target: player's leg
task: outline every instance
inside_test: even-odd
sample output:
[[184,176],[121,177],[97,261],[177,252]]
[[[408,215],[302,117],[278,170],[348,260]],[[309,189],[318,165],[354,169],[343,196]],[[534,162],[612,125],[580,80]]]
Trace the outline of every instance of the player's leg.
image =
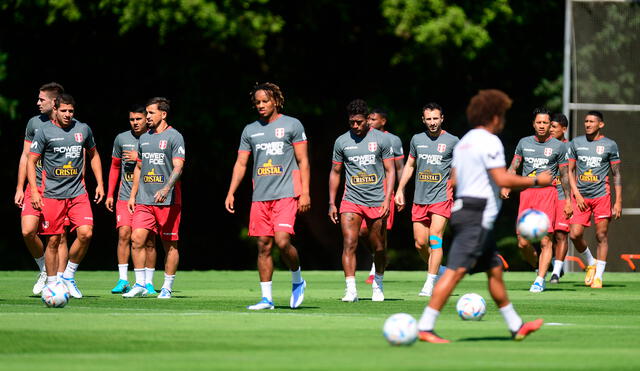
[[351,212],[344,212],[340,214],[341,223],[340,221],[343,238],[342,264],[345,277],[346,285],[345,295],[342,299],[342,301],[349,302],[354,302],[358,300],[355,278],[356,268],[356,253],[358,242],[358,236],[363,217],[361,215]]
[[134,220],[132,224],[131,243],[131,258],[134,266],[135,284],[129,292],[122,294],[125,298],[147,296],[145,271],[146,253],[146,242],[152,232],[151,230],[143,227],[138,227],[138,225],[142,225],[145,223],[135,223],[139,220],[145,220],[148,215],[149,214],[137,205],[136,208],[136,213],[134,213]]
[[47,284],[51,284],[55,283],[58,279],[57,273],[58,261],[58,256],[57,252],[60,240],[60,234],[56,234],[54,235],[48,235],[46,238],[46,246],[44,251],[45,255],[45,261],[47,276]]
[[273,211],[274,241],[279,250],[281,257],[291,272],[292,289],[290,299],[290,307],[293,309],[297,308],[303,303],[306,283],[302,277],[299,255],[297,249],[291,244],[291,236],[295,233],[294,228],[298,206],[298,200],[294,198],[285,198],[277,200],[274,204]]
[[431,296],[435,282],[435,280],[431,278],[429,271],[430,254],[429,239],[430,231],[428,222],[422,221],[414,221],[413,223],[414,245],[420,257],[427,267],[427,278],[421,290],[418,295],[421,296]]
[[587,266],[586,269],[585,281],[585,285],[589,286],[593,283],[593,279],[595,275],[596,265],[596,260],[591,253],[584,238],[584,234],[585,226],[581,224],[573,224],[573,221],[570,227],[570,231],[569,236],[574,246]]
[[443,257],[442,240],[443,236],[448,220],[448,218],[444,216],[436,214],[430,214],[431,223],[429,231],[429,252],[430,250],[428,265],[427,292],[429,287],[433,287],[439,278],[439,274]]
[[593,281],[591,285],[592,288],[602,288],[602,277],[606,266],[606,262],[608,251],[608,234],[609,218],[601,218],[596,223],[596,239],[598,243],[596,265],[595,273]]
[[384,296],[383,281],[386,264],[386,245],[387,223],[386,218],[376,218],[378,219],[367,220],[369,232],[369,242],[374,252],[374,261],[376,269],[372,286],[372,301],[384,301]]
[[522,236],[518,235],[517,237],[519,249],[523,257],[534,269],[538,268],[538,259],[539,261],[538,255],[530,242]]
[[564,260],[566,256],[568,249],[568,232],[557,230],[554,232],[555,244],[554,242],[555,252],[555,259],[553,265],[553,269],[550,281],[549,282],[553,284],[558,283],[563,270],[564,264]]
[[45,264],[44,249],[43,243],[37,234],[40,217],[33,215],[23,215],[21,218],[21,228],[23,239],[28,251],[35,261],[39,270],[37,278],[32,290],[33,294],[40,294],[46,283],[47,276]]
[[[58,263],[57,274],[60,280],[62,279],[63,273],[66,268],[69,258],[69,246],[68,239],[69,229],[66,223],[65,225],[64,231],[61,235],[60,242],[58,248]],[[74,238],[74,243],[77,241]]]
[[76,230],[76,239],[69,250],[69,258],[63,273],[62,280],[69,290],[70,295],[76,298],[82,298],[82,294],[76,284],[75,275],[79,265],[86,255],[93,233],[93,225],[80,225]]
[[165,253],[164,283],[158,296],[159,299],[167,299],[171,298],[173,290],[173,286],[179,262],[178,240],[167,240],[163,239],[162,241]]
[[155,244],[155,234],[150,232],[145,245],[146,254],[144,267],[145,273],[145,287],[149,294],[158,294],[154,287],[153,282],[157,258],[157,252]]
[[131,229],[130,225],[123,225],[118,228],[117,258],[119,278],[115,287],[110,291],[113,293],[117,293],[121,294],[129,291],[130,287],[128,280],[128,263],[130,256],[131,233]]
[[374,280],[375,270],[375,252],[372,248],[369,242],[369,230],[366,224],[365,220],[363,220],[359,231],[359,243],[367,249],[371,254],[372,262],[370,271],[365,283],[372,284]]
[[538,266],[538,273],[536,278],[530,288],[530,292],[538,293],[544,291],[545,287],[545,278],[550,264],[553,252],[553,243],[551,238],[547,235],[541,239],[540,244],[540,250]]

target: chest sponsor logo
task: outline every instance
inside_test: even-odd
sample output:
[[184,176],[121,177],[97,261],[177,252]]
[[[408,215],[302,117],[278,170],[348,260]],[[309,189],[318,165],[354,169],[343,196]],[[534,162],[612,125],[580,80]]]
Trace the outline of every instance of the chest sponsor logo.
[[369,142],[368,145],[368,150],[371,152],[375,152],[377,150],[378,146],[377,142]]
[[437,151],[441,153],[445,152],[447,147],[446,144],[441,143],[437,145]]
[[73,177],[78,175],[79,173],[78,168],[74,167],[71,162],[70,160],[69,162],[61,167],[58,167],[54,168],[54,176],[59,177]]
[[601,157],[591,156],[584,156],[580,155],[579,157],[578,155],[578,160],[586,166],[584,167],[593,168],[600,167],[601,165],[602,159]]
[[124,181],[131,183],[132,181],[133,183],[133,173],[131,172],[125,172],[123,173],[124,175],[123,177]]
[[83,134],[81,133],[75,133],[74,136],[75,141],[79,143],[82,143],[83,141]]
[[443,178],[441,173],[434,173],[429,170],[425,170],[418,173],[418,181],[423,182],[437,183],[441,182]]
[[283,138],[285,135],[285,129],[283,128],[276,128],[275,131],[275,136],[278,138]]
[[529,157],[525,157],[523,161],[529,164],[535,169],[546,168],[549,162],[549,159],[545,158]]
[[600,181],[599,177],[597,174],[593,174],[592,169],[589,169],[589,170],[583,173],[579,176],[580,181],[590,183],[596,183]]
[[54,153],[59,153],[64,154],[65,159],[66,158],[78,158],[81,156],[82,152],[82,146],[78,145],[74,146],[64,146],[54,147],[53,150]]
[[377,174],[368,174],[365,172],[360,172],[355,175],[351,176],[350,180],[352,185],[357,186],[375,184],[378,182],[378,178]]
[[596,146],[596,153],[601,155],[602,154],[604,153],[605,149],[605,147],[603,146]]
[[155,168],[152,168],[148,173],[143,176],[143,182],[145,183],[160,184],[164,183],[165,179],[165,176],[161,174],[156,174],[155,172]]
[[349,161],[356,164],[360,166],[372,165],[376,165],[376,160],[375,155],[371,154],[370,155],[366,155],[352,156],[348,157]]
[[167,140],[160,140],[159,143],[159,148],[164,150],[165,149],[167,148]]
[[442,161],[443,157],[442,155],[420,154],[418,154],[418,159],[425,162],[426,164],[433,165],[442,165]]
[[274,176],[282,175],[283,173],[283,166],[281,165],[274,165],[271,158],[267,162],[262,164],[257,170],[257,176],[261,177],[264,176]]
[[548,148],[544,148],[543,154],[548,157],[549,156],[551,156],[553,151],[552,148],[546,147]]
[[279,142],[274,142],[260,143],[256,144],[256,151],[263,151],[269,156],[279,155],[283,155],[284,153],[284,142],[278,141]]
[[142,155],[143,160],[147,160],[149,164],[154,165],[164,165],[165,163],[165,154],[163,153],[143,152]]

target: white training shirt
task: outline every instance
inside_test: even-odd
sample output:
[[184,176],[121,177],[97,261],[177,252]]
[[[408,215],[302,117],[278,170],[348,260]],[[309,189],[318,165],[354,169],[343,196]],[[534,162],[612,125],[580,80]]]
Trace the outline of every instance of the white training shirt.
[[495,183],[488,172],[489,169],[497,168],[506,166],[503,145],[497,136],[484,129],[472,129],[459,141],[453,152],[453,161],[452,165],[456,173],[456,198],[465,197],[483,198],[488,200],[483,215],[482,226],[487,229],[492,229],[501,206],[501,200],[499,196],[500,189]]

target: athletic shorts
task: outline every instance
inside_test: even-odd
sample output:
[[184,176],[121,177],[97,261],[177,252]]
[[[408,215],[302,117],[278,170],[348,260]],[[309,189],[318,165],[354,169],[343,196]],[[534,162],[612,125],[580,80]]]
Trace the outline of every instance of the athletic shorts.
[[[42,214],[42,212],[43,211],[34,209],[31,203],[31,189],[28,185],[24,192],[24,197],[22,209],[21,213],[21,217],[23,217],[29,215],[35,216],[39,218],[40,218]],[[42,187],[40,187],[39,190],[42,195]]]
[[453,204],[453,200],[444,201],[432,204],[413,204],[412,209],[412,222],[421,222],[430,227],[431,221],[431,215],[434,214],[442,216],[446,218],[451,218],[451,208]]
[[553,233],[556,213],[557,191],[555,187],[549,186],[550,187],[536,188],[530,188],[523,190],[520,194],[520,200],[518,214],[519,215],[526,209],[535,209],[541,211],[546,214],[549,220],[548,232]]
[[[64,231],[64,226],[71,225],[71,232],[78,227],[86,225],[93,225],[93,216],[90,202],[87,194],[85,193],[74,198],[66,199],[59,199],[43,198],[44,205],[42,210],[42,214],[40,222],[39,233],[43,235],[51,235],[62,234]],[[68,221],[64,219],[68,217]]]
[[274,236],[276,231],[286,232],[292,235],[295,234],[294,228],[295,224],[298,207],[298,198],[289,197],[275,200],[263,201],[253,201],[251,205],[249,228],[249,236]]
[[[391,203],[389,213],[387,217],[387,230],[391,230],[393,226],[396,209],[395,204]],[[361,227],[359,228],[363,229],[367,228],[366,224],[366,220],[364,217],[362,220]]]
[[176,204],[163,206],[136,204],[134,213],[132,219],[131,226],[132,230],[139,229],[146,229],[160,235],[161,239],[167,241],[176,241],[180,239],[178,234],[181,216],[181,205]]
[[556,212],[554,226],[554,230],[557,231],[569,232],[570,226],[570,218],[566,218],[564,212],[564,208],[566,200],[556,200]]
[[128,201],[120,200],[116,200],[116,229],[117,229],[123,226],[127,226],[131,227],[133,218],[133,214],[129,212],[128,207]]
[[352,213],[360,215],[363,220],[361,227],[367,223],[381,218],[381,207],[370,207],[362,205],[356,204],[346,200],[342,200],[340,207],[340,213]]
[[588,228],[591,224],[590,219],[592,213],[596,223],[601,219],[610,219],[612,215],[611,208],[611,200],[610,193],[601,197],[590,199],[585,198],[584,200],[587,207],[585,211],[579,211],[575,198],[572,198],[573,214],[569,224],[580,224]]
[[453,212],[451,216],[450,223],[453,234],[453,238],[451,248],[447,260],[447,268],[454,269],[464,267],[470,274],[487,271],[497,266],[502,266],[502,262],[498,256],[497,247],[492,231],[485,229],[482,225],[483,213],[486,206],[486,199],[467,197],[463,197],[455,201],[458,203],[462,203],[461,208]]

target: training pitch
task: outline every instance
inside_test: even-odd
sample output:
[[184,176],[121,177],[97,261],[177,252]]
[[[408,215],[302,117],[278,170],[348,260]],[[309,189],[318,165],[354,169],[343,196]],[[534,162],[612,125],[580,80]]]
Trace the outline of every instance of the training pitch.
[[[154,297],[127,299],[109,293],[117,278],[117,272],[78,272],[76,281],[86,298],[71,300],[65,308],[46,308],[39,297],[30,295],[36,272],[0,271],[0,370],[76,370],[99,369],[103,370],[286,369],[360,369],[364,370],[397,369],[535,369],[539,370],[640,369],[640,273],[605,273],[605,287],[600,290],[584,287],[582,273],[566,274],[558,285],[547,285],[547,291],[537,295],[527,292],[535,273],[507,272],[505,277],[511,300],[524,321],[543,318],[546,325],[520,343],[512,341],[502,318],[486,289],[486,277],[480,274],[465,278],[439,317],[436,329],[440,336],[452,340],[451,344],[416,343],[408,347],[394,347],[387,344],[381,331],[384,320],[393,313],[406,312],[418,319],[428,300],[418,297],[425,273],[389,271],[385,276],[385,303],[371,302],[371,286],[364,283],[364,272],[357,277],[360,302],[343,304],[340,300],[344,289],[343,273],[336,271],[302,272],[308,283],[305,301],[300,309],[289,310],[290,273],[277,271],[274,277],[274,310],[251,312],[244,307],[260,300],[257,272],[232,271],[178,272],[173,300],[159,300]],[[488,301],[487,314],[481,322],[463,322],[455,313],[455,302],[462,294],[476,291]],[[154,283],[158,291],[163,276],[157,271]]]

